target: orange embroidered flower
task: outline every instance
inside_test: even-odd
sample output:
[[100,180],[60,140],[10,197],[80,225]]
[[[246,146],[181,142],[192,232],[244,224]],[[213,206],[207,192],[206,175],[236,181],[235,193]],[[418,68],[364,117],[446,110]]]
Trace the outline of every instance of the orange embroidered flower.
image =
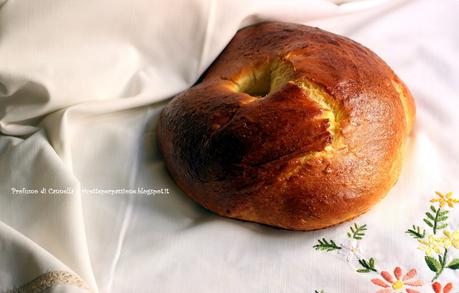
[[432,284],[432,287],[435,293],[450,293],[453,288],[453,286],[451,282],[446,284],[443,288],[443,292],[442,289],[442,285],[440,283],[436,282]]
[[375,293],[388,293],[399,292],[404,289],[408,293],[419,293],[419,291],[408,288],[409,287],[418,287],[423,285],[423,282],[420,280],[412,280],[416,275],[417,273],[415,269],[411,270],[402,277],[402,271],[400,267],[395,267],[394,272],[395,280],[391,274],[385,271],[381,272],[381,276],[382,276],[384,280],[379,279],[375,278],[370,281],[375,285],[385,288],[380,290]]
[[455,203],[459,203],[459,199],[454,198],[452,197],[453,193],[451,192],[449,192],[445,195],[439,192],[435,192],[438,196],[439,197],[431,200],[429,201],[433,203],[436,202],[440,203],[440,207],[444,207],[446,204],[451,208],[453,208]]

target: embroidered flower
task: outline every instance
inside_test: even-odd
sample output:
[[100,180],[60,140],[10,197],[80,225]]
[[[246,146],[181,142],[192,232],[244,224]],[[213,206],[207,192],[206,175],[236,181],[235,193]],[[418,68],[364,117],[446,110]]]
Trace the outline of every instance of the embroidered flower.
[[384,280],[379,279],[375,278],[370,281],[375,285],[385,288],[380,290],[375,293],[383,293],[402,292],[399,290],[404,290],[408,293],[419,293],[419,291],[408,288],[409,287],[418,287],[423,285],[423,282],[420,280],[412,280],[416,275],[417,273],[415,269],[412,269],[402,277],[402,271],[400,267],[395,267],[394,272],[395,280],[391,274],[385,271],[381,272],[381,276],[382,276]]
[[453,288],[453,286],[451,282],[446,284],[443,288],[443,292],[442,289],[442,285],[440,283],[436,282],[432,284],[432,287],[435,293],[450,293]]
[[442,233],[444,233],[445,237],[443,237],[443,244],[445,248],[449,248],[451,246],[456,247],[454,248],[459,249],[459,230],[454,231],[450,231],[446,230]]
[[353,260],[357,260],[361,258],[362,254],[362,250],[360,246],[359,241],[353,240],[352,240],[345,244],[340,244],[343,249],[338,252],[340,254],[344,256],[345,260],[349,263],[353,261]]
[[439,192],[435,192],[438,196],[438,198],[433,199],[429,202],[435,203],[433,202],[438,202],[440,205],[440,207],[444,207],[446,204],[451,208],[453,208],[455,203],[459,203],[459,199],[454,198],[452,197],[453,193],[451,192],[449,192],[445,195]]
[[422,245],[418,247],[418,249],[424,251],[426,255],[430,256],[433,253],[439,254],[441,253],[444,246],[445,246],[442,238],[434,236],[435,235],[429,235],[427,239],[419,239],[418,242]]

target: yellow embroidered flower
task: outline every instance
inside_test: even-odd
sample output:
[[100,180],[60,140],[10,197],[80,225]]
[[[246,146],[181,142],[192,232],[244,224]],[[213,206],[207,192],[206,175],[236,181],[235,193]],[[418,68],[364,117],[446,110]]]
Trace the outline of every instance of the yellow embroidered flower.
[[459,249],[459,230],[454,231],[450,231],[446,230],[442,233],[444,233],[445,237],[443,237],[443,245],[445,248],[449,248],[451,246],[456,247],[454,248]]
[[439,202],[440,206],[440,207],[444,207],[446,204],[451,208],[453,208],[455,203],[459,203],[459,199],[454,198],[452,197],[453,193],[451,192],[449,192],[445,195],[439,192],[435,192],[438,196],[438,198],[433,199],[429,202],[435,203],[433,202]]
[[422,245],[418,247],[418,249],[424,251],[426,255],[430,256],[433,253],[439,254],[441,253],[444,246],[442,238],[434,236],[435,235],[430,235],[426,240],[424,239],[419,239],[418,242]]

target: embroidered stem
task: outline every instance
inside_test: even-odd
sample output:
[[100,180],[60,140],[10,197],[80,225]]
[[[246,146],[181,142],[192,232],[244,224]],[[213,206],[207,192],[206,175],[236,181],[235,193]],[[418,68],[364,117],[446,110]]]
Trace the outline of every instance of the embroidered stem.
[[363,226],[358,226],[357,223],[355,223],[353,224],[355,225],[350,227],[350,232],[347,233],[347,236],[352,239],[358,240],[362,240],[365,235],[365,231],[367,230],[366,224],[362,225]]
[[342,247],[338,245],[332,240],[327,241],[325,238],[323,238],[318,240],[318,244],[317,244],[312,247],[316,250],[320,250],[327,251],[339,250],[343,248]]
[[433,232],[434,236],[437,232],[437,231],[446,227],[447,227],[447,223],[441,223],[444,222],[448,219],[448,210],[442,210],[441,207],[437,208],[431,205],[430,209],[432,213],[429,211],[425,213],[426,217],[423,220],[427,225],[433,229]]
[[376,272],[378,272],[375,267],[375,262],[374,258],[370,258],[367,262],[365,259],[361,259],[359,258],[358,260],[359,264],[364,268],[362,269],[358,269],[357,272],[362,273],[367,273],[371,271],[378,273]]
[[433,233],[436,234],[437,230],[438,221],[439,213],[441,209],[442,208],[438,208],[436,212],[435,217],[433,229]]
[[436,273],[433,279],[432,278],[432,282],[436,280],[441,274],[443,271],[445,267],[447,254],[448,250],[446,248],[444,251],[443,258],[440,254],[439,257],[439,261],[441,266],[439,270]]
[[408,229],[405,233],[409,234],[410,235],[415,239],[424,239],[425,235],[425,229],[422,229],[418,226],[413,225],[412,228],[413,229]]

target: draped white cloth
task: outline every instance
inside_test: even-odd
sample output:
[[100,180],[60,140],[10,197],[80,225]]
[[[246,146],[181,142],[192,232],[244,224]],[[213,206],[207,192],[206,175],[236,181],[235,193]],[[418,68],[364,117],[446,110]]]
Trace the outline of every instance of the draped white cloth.
[[[415,223],[420,225],[435,191],[459,191],[459,114],[459,34],[459,1],[408,1],[386,0],[345,1],[255,0],[170,0],[166,1],[78,0],[5,1],[0,0],[0,292],[12,292],[16,289],[56,292],[310,292],[323,289],[327,292],[374,292],[382,288],[371,282],[379,273],[356,273],[359,264],[340,257],[342,253],[316,251],[313,247],[319,238],[333,239],[346,249],[346,233],[353,222],[367,225],[366,237],[358,242],[364,258],[375,258],[378,271],[401,267],[405,272],[414,267],[425,286],[414,288],[423,292],[431,292],[432,271],[428,268],[418,242],[404,232]],[[156,145],[154,125],[162,108],[174,95],[191,86],[218,55],[240,27],[267,20],[276,20],[308,24],[351,37],[379,54],[409,86],[417,102],[417,120],[400,180],[384,200],[369,212],[349,223],[314,232],[291,232],[219,217],[203,209],[189,199],[176,187],[166,171]],[[445,268],[438,280],[441,284],[451,282],[459,290],[459,271]],[[458,229],[459,211],[450,210],[450,230]],[[449,260],[459,256],[459,250],[450,247]]]

